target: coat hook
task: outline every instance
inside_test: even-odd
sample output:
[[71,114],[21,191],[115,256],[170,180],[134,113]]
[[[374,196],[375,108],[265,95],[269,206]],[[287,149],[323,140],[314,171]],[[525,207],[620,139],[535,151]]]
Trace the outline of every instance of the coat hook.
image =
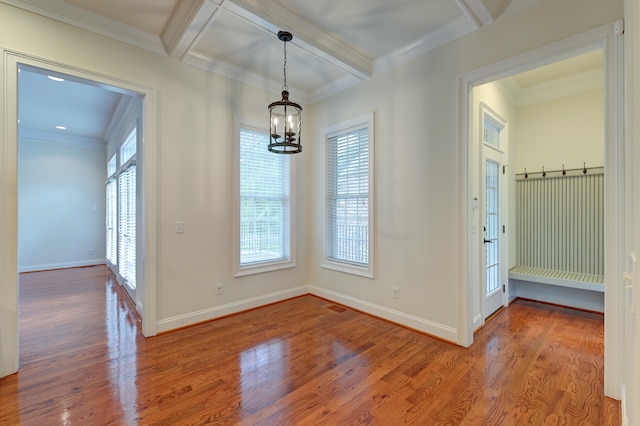
[[562,168],[562,175],[565,176],[566,174],[565,166],[563,163]]
[[586,163],[587,162],[583,162],[583,171],[582,169],[583,174],[587,174]]
[[543,165],[542,170],[542,176],[545,177],[546,177],[546,173]]
[[527,179],[528,178],[528,174],[526,170],[526,168],[524,169],[525,171],[524,178]]

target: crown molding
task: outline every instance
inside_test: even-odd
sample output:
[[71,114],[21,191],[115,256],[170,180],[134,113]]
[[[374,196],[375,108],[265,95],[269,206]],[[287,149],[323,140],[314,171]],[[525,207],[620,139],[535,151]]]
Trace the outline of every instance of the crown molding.
[[[187,54],[183,60],[184,63],[219,75],[275,94],[280,96],[282,89],[282,82],[274,80],[242,68],[217,59],[197,51],[193,50]],[[290,98],[295,98],[298,103],[310,105],[310,95],[305,91],[301,90],[289,85],[289,92],[292,94]]]
[[388,70],[437,48],[454,40],[464,36],[478,29],[465,14],[449,22],[438,29],[426,35],[412,43],[378,59],[373,62],[373,73],[374,75]]
[[333,37],[287,9],[272,1],[262,0],[225,0],[223,7],[228,11],[271,34],[276,35],[279,30],[286,30],[292,32],[296,37],[290,42],[308,53],[362,80],[369,78],[372,73],[372,61],[360,52]]
[[601,68],[576,74],[540,84],[521,90],[517,97],[517,106],[523,106],[530,105],[573,95],[579,94],[598,89],[604,88],[604,69]]
[[131,109],[134,106],[136,99],[134,96],[125,95],[121,95],[118,103],[105,132],[104,137],[105,141],[111,141],[114,136],[114,133],[120,128],[122,124],[124,119],[128,116]]
[[34,0],[0,0],[0,2],[14,7],[34,13],[89,31],[165,56],[167,55],[160,37],[153,34],[82,8],[61,0],[38,1]]
[[21,127],[19,130],[19,142],[35,142],[48,143],[78,147],[95,150],[101,150],[106,151],[106,144],[102,140],[93,138],[81,137],[53,132],[43,131]]

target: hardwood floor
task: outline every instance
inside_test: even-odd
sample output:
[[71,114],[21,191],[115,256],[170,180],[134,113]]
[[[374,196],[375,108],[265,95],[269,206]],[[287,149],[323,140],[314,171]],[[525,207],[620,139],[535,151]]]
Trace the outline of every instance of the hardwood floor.
[[306,296],[148,339],[140,335],[140,324],[129,299],[111,278],[103,266],[68,270],[23,274],[20,278],[20,373],[0,379],[0,425],[189,425],[212,424],[269,425],[402,425],[620,425],[619,403],[603,396],[603,316],[520,300],[493,318],[476,336],[474,346],[464,349],[311,296]]

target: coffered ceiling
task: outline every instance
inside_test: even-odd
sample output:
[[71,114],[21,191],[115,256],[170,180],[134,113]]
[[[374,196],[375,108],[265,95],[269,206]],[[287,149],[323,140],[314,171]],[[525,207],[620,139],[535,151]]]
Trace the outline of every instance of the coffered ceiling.
[[[106,36],[269,91],[279,95],[282,85],[283,46],[275,34],[281,29],[293,32],[294,39],[288,45],[288,83],[292,99],[303,104],[311,104],[365,80],[375,74],[526,8],[540,0],[108,0],[0,0],[4,3]],[[88,139],[101,143],[112,115],[122,101],[121,95],[69,77],[63,83],[52,81],[45,70],[23,69],[20,85],[20,117],[23,134],[54,133],[58,139],[71,137]],[[569,87],[590,88],[602,83],[602,54],[598,52],[505,79],[505,84],[520,104],[542,99],[540,91],[556,93]],[[579,84],[566,84],[572,76],[578,76]],[[66,125],[62,136],[55,125]]]
[[311,104],[368,78],[375,73],[469,33],[492,22],[502,16],[527,7],[539,0],[184,0],[0,0],[5,3],[107,36],[270,91],[279,93],[282,85],[283,46],[276,35],[279,30],[289,30],[295,38],[288,45],[288,83],[292,97],[301,103]]

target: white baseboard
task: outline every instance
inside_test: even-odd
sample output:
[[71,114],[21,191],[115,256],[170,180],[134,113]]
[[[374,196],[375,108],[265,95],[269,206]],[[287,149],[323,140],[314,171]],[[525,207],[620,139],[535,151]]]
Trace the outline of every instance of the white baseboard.
[[604,293],[598,291],[594,291],[543,284],[532,282],[510,279],[509,282],[510,287],[516,290],[517,297],[582,309],[598,312],[604,312]]
[[55,263],[34,265],[20,266],[19,265],[18,272],[30,272],[52,270],[57,269],[61,269],[90,266],[101,265],[106,263],[104,258],[102,259],[93,259],[81,261]]
[[473,319],[473,328],[474,332],[480,328],[483,324],[482,316],[481,314],[477,314]]
[[309,292],[314,295],[330,300],[369,314],[428,334],[454,343],[458,341],[458,336],[457,329],[398,311],[382,306],[314,286],[309,286]]
[[309,293],[307,285],[283,291],[273,293],[223,305],[205,309],[157,321],[157,332],[163,332],[207,321],[274,303],[295,297],[301,296]]

